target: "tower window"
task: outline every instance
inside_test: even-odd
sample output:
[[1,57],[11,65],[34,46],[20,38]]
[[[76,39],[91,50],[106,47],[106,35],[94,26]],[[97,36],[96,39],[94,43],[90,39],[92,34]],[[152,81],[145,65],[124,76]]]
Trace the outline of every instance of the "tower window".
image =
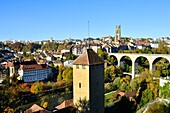
[[82,65],[82,69],[86,69],[85,65]]
[[79,69],[79,65],[76,65],[76,69]]
[[79,88],[81,88],[81,83],[79,83]]

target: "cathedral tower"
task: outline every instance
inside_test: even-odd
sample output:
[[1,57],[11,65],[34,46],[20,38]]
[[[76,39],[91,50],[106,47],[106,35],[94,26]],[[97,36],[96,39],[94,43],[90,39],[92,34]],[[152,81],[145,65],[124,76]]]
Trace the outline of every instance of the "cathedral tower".
[[117,24],[116,29],[115,42],[115,43],[119,43],[121,36],[121,27],[122,26],[118,25]]
[[86,99],[88,102],[89,100],[89,107],[90,113],[104,113],[104,61],[91,49],[87,49],[84,53],[77,58],[73,63],[73,100],[75,105],[80,99]]

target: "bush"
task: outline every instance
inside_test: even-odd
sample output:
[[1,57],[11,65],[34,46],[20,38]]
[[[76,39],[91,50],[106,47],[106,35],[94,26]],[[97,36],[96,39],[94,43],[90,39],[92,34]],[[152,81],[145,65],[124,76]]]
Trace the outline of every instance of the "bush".
[[162,102],[157,102],[149,106],[148,111],[147,109],[146,113],[169,113],[170,107],[170,106],[169,106]]
[[112,83],[106,83],[105,86],[105,92],[109,92],[117,89],[117,85],[116,85]]
[[127,85],[124,81],[120,86],[120,88],[118,89],[122,90],[126,90]]
[[137,90],[138,86],[137,87],[137,83],[135,79],[134,79],[130,81],[130,86],[132,90]]
[[52,89],[56,89],[60,87],[64,87],[66,84],[66,82],[64,81],[59,81],[57,82],[52,85]]

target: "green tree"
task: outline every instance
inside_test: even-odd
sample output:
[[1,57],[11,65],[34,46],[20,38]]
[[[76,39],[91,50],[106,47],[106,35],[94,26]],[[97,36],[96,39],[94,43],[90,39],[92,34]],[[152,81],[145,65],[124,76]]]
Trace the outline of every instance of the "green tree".
[[158,48],[157,47],[157,52],[160,54],[167,54],[167,48],[169,47],[165,46],[168,44],[164,41],[162,41],[161,43],[160,41]]
[[121,77],[123,74],[122,69],[121,71],[120,67],[116,66],[114,70],[114,75],[115,73],[116,77]]
[[127,85],[128,84],[124,82],[122,83],[121,84],[119,89],[122,90],[126,90]]
[[120,81],[120,77],[116,77],[114,81],[113,80],[113,85],[114,85],[118,86],[116,87],[119,88],[121,84]]
[[75,60],[76,58],[77,57],[73,54],[69,54],[66,58],[66,60]]
[[98,56],[102,58],[104,61],[107,57],[107,53],[103,51],[101,50],[103,49],[98,49],[97,54],[98,52]]
[[168,82],[164,84],[164,86],[159,88],[160,90],[160,97],[165,98],[170,98],[170,82]]
[[132,90],[137,90],[138,86],[138,85],[135,79],[132,79],[130,82],[130,86]]
[[62,74],[63,80],[72,80],[73,78],[73,68],[69,67],[65,69]]
[[112,65],[116,65],[117,59],[114,57],[112,57],[108,55],[107,58],[107,60],[108,64]]
[[146,90],[142,92],[142,97],[138,107],[140,108],[149,102],[155,99],[154,98],[153,92],[147,89]]

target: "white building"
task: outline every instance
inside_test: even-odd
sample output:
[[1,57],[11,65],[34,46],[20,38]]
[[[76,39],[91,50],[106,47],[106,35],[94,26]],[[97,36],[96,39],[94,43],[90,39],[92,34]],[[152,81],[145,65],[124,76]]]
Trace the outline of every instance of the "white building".
[[64,62],[64,66],[67,67],[73,67],[73,63],[72,65],[73,60],[68,60]]
[[158,48],[159,46],[159,44],[157,43],[150,43],[151,47],[154,48]]
[[47,61],[51,61],[54,60],[54,56],[52,55],[47,55],[46,58]]
[[19,77],[17,78],[20,80],[24,80],[24,82],[32,82],[42,80],[47,79],[50,74],[52,73],[52,69],[46,65],[34,64],[30,64],[32,65],[20,65],[20,68],[18,70]]
[[63,54],[68,53],[70,53],[70,50],[63,49],[64,50],[61,50],[62,55]]

